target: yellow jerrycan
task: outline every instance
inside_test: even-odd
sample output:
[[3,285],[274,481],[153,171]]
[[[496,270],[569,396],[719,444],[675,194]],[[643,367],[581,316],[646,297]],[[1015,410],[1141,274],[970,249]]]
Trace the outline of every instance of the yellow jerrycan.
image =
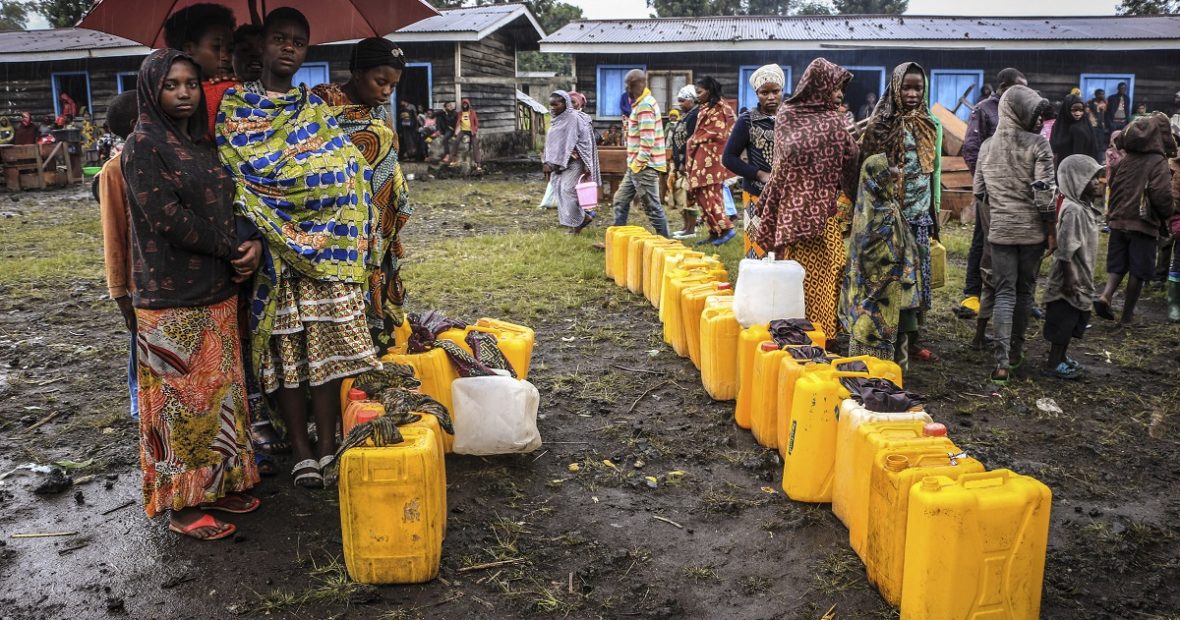
[[792,500],[816,503],[830,503],[834,473],[835,447],[837,416],[841,402],[850,394],[840,383],[840,379],[846,377],[869,377],[867,372],[837,370],[830,365],[815,365],[813,370],[802,373],[795,383],[787,451],[784,461],[783,489]]
[[989,472],[962,475],[956,480],[940,476],[926,477],[910,490],[901,608],[901,620],[968,620],[977,619],[1034,620],[1039,618],[1051,505],[1051,490],[1038,480],[1003,469]]
[[703,310],[700,321],[701,359],[701,373],[702,385],[711,398],[720,401],[734,400],[737,396],[738,386],[738,342],[741,329],[732,310],[732,305],[707,307]]
[[606,229],[604,241],[605,255],[605,273],[608,278],[614,278],[614,272],[615,238],[644,231],[643,227],[639,226],[628,225],[626,226],[611,226]]
[[643,248],[646,241],[650,239],[663,239],[659,236],[646,232],[632,236],[628,239],[625,284],[627,289],[634,294],[642,294],[642,284],[641,280],[643,269]]
[[662,301],[663,286],[665,282],[665,277],[668,272],[679,268],[683,261],[704,259],[704,253],[673,248],[664,252],[665,248],[658,247],[655,251],[651,276],[652,280],[651,285],[653,298],[652,302],[654,307],[659,309]]
[[[414,368],[416,377],[421,381],[420,392],[430,396],[443,405],[453,419],[454,411],[451,390],[451,385],[458,375],[448,356],[442,349],[436,348],[422,353],[384,356],[380,361],[410,365]],[[450,453],[454,437],[448,433],[442,433],[446,453]]]
[[[776,410],[772,419],[777,446],[780,456],[785,460],[791,424],[794,390],[797,380],[803,373],[814,371],[817,367],[830,366],[832,358],[827,358],[823,361],[807,360],[798,359],[788,354],[781,359],[776,401]],[[799,349],[800,345],[788,345],[785,349],[789,353],[794,349]]]
[[688,356],[699,371],[701,366],[700,362],[701,344],[700,320],[707,303],[711,302],[717,305],[732,305],[732,285],[727,281],[715,281],[686,288],[681,295],[681,313]]
[[656,236],[655,237],[646,239],[642,246],[641,269],[641,285],[642,293],[650,303],[651,297],[651,279],[652,269],[654,265],[654,255],[656,247],[675,248],[682,248],[687,249],[680,241]]
[[341,455],[339,466],[339,503],[345,564],[351,579],[368,584],[403,584],[428,582],[438,575],[445,518],[445,487],[442,482],[437,443],[428,429],[401,427],[404,442],[392,446],[351,448]]
[[755,356],[752,373],[750,407],[750,429],[756,441],[765,448],[778,448],[776,423],[777,419],[777,399],[779,392],[780,377],[783,360],[790,357],[789,353],[773,341],[762,342]]
[[670,310],[679,311],[679,297],[675,297],[678,305],[674,308],[665,307],[665,289],[674,277],[683,277],[686,272],[709,275],[711,281],[728,282],[728,274],[718,257],[688,257],[684,255],[670,257],[666,262],[662,277],[663,283],[660,288],[661,299],[658,307],[660,320],[665,320],[666,313]]
[[715,282],[715,276],[703,271],[674,270],[668,274],[662,293],[663,299],[661,305],[660,313],[663,324],[663,338],[674,350],[680,357],[687,357],[688,353],[681,299],[684,291],[694,286]]
[[627,271],[630,239],[638,235],[649,235],[650,233],[641,227],[634,227],[628,230],[616,231],[611,240],[611,265],[613,279],[617,286],[625,287],[627,283]]
[[931,239],[930,245],[931,275],[931,288],[935,289],[945,287],[946,275],[947,250],[937,239]]
[[894,451],[910,448],[924,448],[940,450],[948,454],[957,455],[962,452],[946,435],[946,428],[943,424],[925,422],[920,420],[897,422],[883,422],[862,424],[857,428],[851,455],[853,476],[847,502],[845,523],[849,530],[849,541],[853,551],[863,558],[867,537],[867,522],[869,517],[868,502],[873,464],[877,455],[883,451]]
[[767,325],[755,325],[741,330],[738,342],[738,392],[736,397],[735,414],[735,421],[738,426],[745,429],[751,429],[751,400],[753,396],[753,368],[757,353],[763,342],[772,341]]
[[491,318],[479,318],[475,324],[462,329],[457,328],[444,331],[439,335],[439,339],[451,341],[467,352],[473,353],[465,340],[469,333],[475,331],[489,333],[496,337],[498,347],[516,372],[519,379],[527,380],[533,350],[535,343],[535,331],[529,327]]
[[907,515],[910,489],[927,476],[945,476],[954,480],[963,474],[981,473],[985,470],[983,464],[977,460],[966,456],[953,456],[942,450],[925,447],[878,451],[871,475],[871,484],[865,552],[863,557],[869,580],[877,586],[883,598],[896,608],[901,602]]

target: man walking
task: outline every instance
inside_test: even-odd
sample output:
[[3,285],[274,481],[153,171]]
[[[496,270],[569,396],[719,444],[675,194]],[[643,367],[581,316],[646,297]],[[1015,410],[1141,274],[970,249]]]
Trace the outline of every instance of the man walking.
[[[986,99],[979,103],[969,117],[967,130],[962,149],[962,156],[973,178],[975,174],[979,152],[982,144],[994,134],[999,120],[999,104],[1001,96],[1011,87],[1015,85],[1027,86],[1028,82],[1023,73],[1014,68],[1005,68],[997,74],[998,88]],[[980,298],[984,287],[981,265],[986,239],[986,231],[981,219],[980,206],[977,202],[974,232],[968,258],[963,299],[956,313],[961,318],[967,319],[976,318],[980,312]]]
[[644,209],[656,233],[664,237],[669,237],[667,220],[659,198],[659,174],[666,171],[666,154],[665,139],[659,107],[647,86],[647,76],[643,70],[633,70],[625,75],[625,87],[632,104],[630,114],[624,118],[628,169],[615,195],[613,205],[615,226],[627,225],[631,201],[639,194],[643,203]]

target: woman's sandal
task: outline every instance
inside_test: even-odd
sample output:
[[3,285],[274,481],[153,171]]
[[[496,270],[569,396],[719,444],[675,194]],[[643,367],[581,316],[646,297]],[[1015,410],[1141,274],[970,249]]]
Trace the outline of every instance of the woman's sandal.
[[260,475],[264,477],[272,477],[278,474],[278,470],[277,465],[273,459],[265,453],[255,451],[255,459],[256,467]]
[[270,422],[259,422],[251,426],[251,436],[255,447],[257,451],[270,455],[275,455],[286,454],[290,452],[290,444],[279,436],[278,432]]
[[[168,525],[170,531],[202,541],[212,541],[226,538],[233,535],[236,531],[236,525],[220,521],[209,514],[205,514],[186,526],[181,526],[175,523],[170,519]],[[207,535],[201,535],[196,532],[205,529],[214,529],[214,533]]]
[[294,478],[293,482],[297,486],[310,489],[323,488],[323,480],[318,462],[314,459],[306,459],[296,463],[292,470],[292,474]]
[[335,456],[334,454],[330,454],[322,457],[318,460],[318,465],[322,476],[322,472],[325,470],[334,462]]
[[196,507],[202,510],[224,512],[234,514],[246,514],[256,510],[261,506],[261,501],[257,498],[245,494],[237,493],[231,493],[214,502],[202,504]]

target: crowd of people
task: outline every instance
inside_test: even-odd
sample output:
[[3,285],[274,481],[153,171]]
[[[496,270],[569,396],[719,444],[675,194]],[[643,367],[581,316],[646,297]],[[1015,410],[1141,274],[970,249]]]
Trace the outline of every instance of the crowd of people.
[[[698,223],[709,231],[697,244],[723,245],[737,237],[733,219],[722,207],[729,177],[740,177],[743,196],[745,256],[798,260],[806,272],[804,291],[809,318],[855,355],[870,354],[908,367],[910,361],[937,361],[937,355],[921,343],[921,327],[933,307],[937,255],[946,260],[939,241],[943,128],[929,108],[929,80],[923,67],[909,61],[893,69],[881,99],[871,98],[855,117],[844,101],[852,73],[822,57],[807,67],[790,96],[782,69],[772,64],[760,68],[749,77],[758,105],[735,115],[716,80],[704,75],[678,93],[678,104],[665,121],[640,69],[626,74],[623,135],[628,167],[613,199],[614,225],[626,225],[632,203],[637,197],[657,234],[685,240],[698,238]],[[1025,363],[1025,333],[1034,313],[1044,320],[1043,335],[1052,347],[1041,373],[1061,379],[1079,379],[1083,366],[1066,354],[1071,340],[1082,336],[1093,314],[1115,321],[1112,301],[1125,276],[1128,282],[1118,323],[1130,325],[1144,284],[1165,275],[1170,321],[1180,322],[1180,220],[1180,160],[1176,159],[1180,117],[1132,106],[1123,83],[1109,99],[1099,90],[1088,103],[1075,92],[1056,105],[1031,88],[1021,71],[1007,67],[972,110],[961,154],[973,176],[976,220],[958,316],[976,320],[975,350],[993,349],[992,383],[1003,386]],[[546,149],[545,172],[577,180],[593,156],[594,131],[589,117],[577,111],[578,119],[557,129],[577,136],[577,148]],[[1096,289],[1098,238],[1104,229],[1109,232],[1105,290]],[[1046,258],[1051,262],[1041,309],[1034,306],[1038,275]],[[683,214],[683,229],[670,233],[666,206]],[[562,208],[574,215],[577,203],[566,182]],[[561,223],[577,232],[590,220],[563,216]],[[661,174],[666,178],[665,198],[660,198]],[[559,105],[553,114],[572,114]]]
[[[237,27],[231,10],[203,2],[175,12],[165,24],[167,48],[150,53],[140,68],[137,91],[116,96],[108,108],[107,122],[127,145],[105,164],[99,178],[108,285],[132,336],[129,377],[133,414],[139,418],[144,507],[149,517],[167,513],[169,530],[205,541],[233,535],[235,526],[211,513],[246,513],[262,503],[246,492],[276,467],[267,454],[293,452],[295,485],[319,488],[336,451],[340,380],[380,367],[379,356],[404,320],[399,234],[411,214],[400,164],[397,129],[387,107],[406,64],[400,48],[382,37],[362,40],[352,48],[349,81],[310,87],[292,82],[306,56],[311,27],[304,15],[292,8],[276,8],[260,24]],[[474,109],[463,120],[478,132]]]
[[410,101],[400,101],[397,117],[397,131],[400,145],[399,156],[402,161],[417,161],[438,160],[445,165],[459,166],[461,152],[466,151],[470,153],[472,161],[476,168],[482,167],[482,159],[479,142],[479,117],[470,100],[464,98],[457,107],[454,101],[445,102],[441,109],[421,109]]

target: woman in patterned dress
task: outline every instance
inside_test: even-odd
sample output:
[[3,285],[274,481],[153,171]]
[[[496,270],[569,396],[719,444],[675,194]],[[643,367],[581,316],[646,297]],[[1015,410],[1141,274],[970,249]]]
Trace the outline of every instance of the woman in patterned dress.
[[373,205],[378,214],[380,243],[379,269],[373,271],[369,283],[370,302],[368,306],[370,318],[382,324],[375,332],[374,341],[381,350],[395,346],[395,330],[406,320],[403,309],[405,290],[400,274],[400,262],[404,255],[400,232],[412,213],[408,198],[408,187],[398,159],[398,138],[394,132],[387,106],[405,67],[405,57],[401,49],[387,39],[375,37],[362,40],[354,47],[350,62],[351,79],[343,84],[325,84],[317,86],[312,91],[328,105],[341,128],[360,151],[373,170],[372,187]]
[[723,244],[736,236],[733,224],[726,215],[723,196],[723,183],[730,174],[722,162],[722,153],[734,126],[735,114],[731,106],[723,99],[720,85],[713,77],[705,76],[697,79],[695,83],[699,112],[695,130],[687,142],[686,153],[689,199],[701,209],[710,232],[710,239],[699,243],[711,242],[715,247]]
[[150,518],[170,510],[169,529],[204,541],[232,536],[236,526],[211,517],[202,510],[243,513],[255,510],[261,502],[242,493],[260,480],[247,431],[246,399],[237,317],[236,283],[247,279],[258,266],[259,242],[237,243],[231,198],[234,188],[206,134],[200,69],[191,58],[175,50],[159,50],[146,57],[138,76],[139,121],[121,156],[131,218],[133,297],[136,318],[140,449],[145,510]]
[[752,74],[749,81],[758,99],[758,106],[739,115],[725,150],[722,162],[729,170],[743,177],[743,195],[746,213],[745,257],[750,258],[762,258],[766,252],[752,240],[752,231],[757,228],[757,206],[762,190],[771,177],[771,167],[774,160],[774,141],[775,115],[779,107],[786,77],[778,64],[770,64],[760,68]]
[[837,308],[840,284],[846,262],[842,235],[848,220],[846,213],[838,212],[837,205],[842,191],[848,197],[855,196],[858,173],[858,149],[838,109],[853,74],[823,58],[817,58],[808,67],[800,79],[793,95],[779,106],[775,123],[774,162],[770,181],[762,191],[757,214],[757,226],[753,230],[754,243],[779,258],[797,260],[805,269],[804,293],[807,317],[833,341],[837,324]]
[[[381,246],[370,185],[373,173],[366,159],[342,131],[330,108],[304,85],[291,82],[305,58],[310,30],[306,17],[292,8],[277,8],[264,21],[264,68],[261,80],[238,85],[226,91],[218,115],[217,137],[221,158],[237,183],[234,202],[238,213],[256,225],[269,251],[254,282],[250,303],[251,361],[265,392],[277,394],[277,402],[297,460],[292,473],[297,486],[322,487],[321,470],[330,464],[336,449],[336,430],[340,418],[339,381],[381,366],[367,326],[364,287],[377,263]],[[308,433],[309,416],[314,418],[318,438],[313,450]]]
[[920,304],[915,310],[903,313],[899,330],[907,346],[898,355],[906,363],[911,356],[922,361],[935,361],[938,357],[918,344],[918,333],[925,314],[932,307],[930,239],[938,239],[942,127],[929,111],[927,100],[927,80],[923,68],[916,63],[908,62],[894,68],[889,83],[861,137],[860,150],[862,160],[874,154],[884,153],[892,166],[900,170],[897,195],[904,216],[913,231],[918,250]]

